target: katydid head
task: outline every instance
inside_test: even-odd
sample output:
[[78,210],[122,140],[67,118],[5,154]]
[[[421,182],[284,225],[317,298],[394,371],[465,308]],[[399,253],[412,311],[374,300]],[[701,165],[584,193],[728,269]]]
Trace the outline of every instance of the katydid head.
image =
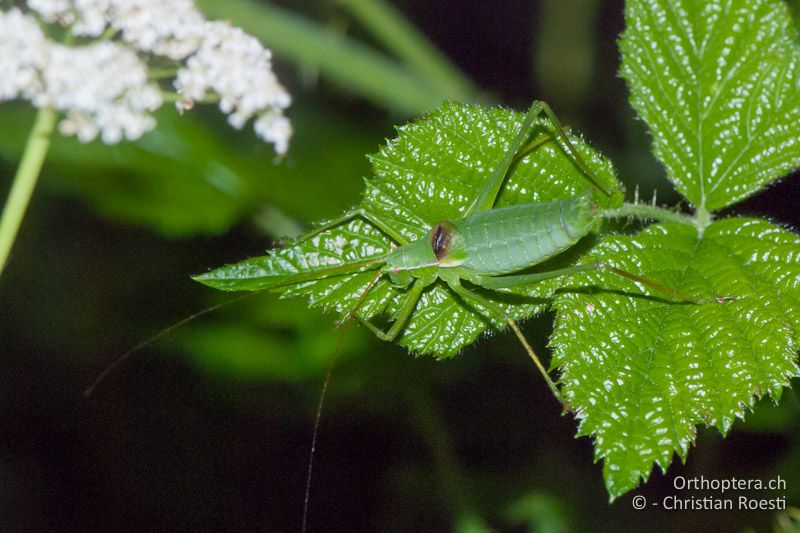
[[438,276],[439,268],[454,267],[462,264],[466,255],[463,237],[454,224],[449,221],[442,221],[434,226],[427,234],[410,243],[404,245],[392,250],[386,258],[385,266],[381,269],[388,274],[393,284],[403,287],[408,287],[416,278],[425,281],[426,285],[433,282]]
[[433,251],[428,234],[416,240],[395,249],[387,255],[384,266],[382,270],[387,272],[392,282],[396,285],[405,287],[411,283],[416,276],[417,271],[423,270],[437,265],[437,258]]

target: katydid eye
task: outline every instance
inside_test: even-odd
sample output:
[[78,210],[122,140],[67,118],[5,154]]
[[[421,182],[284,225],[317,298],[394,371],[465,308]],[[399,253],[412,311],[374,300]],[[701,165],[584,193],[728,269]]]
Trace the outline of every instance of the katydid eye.
[[444,223],[438,223],[431,232],[431,244],[435,257],[439,260],[448,255],[453,233],[453,229]]

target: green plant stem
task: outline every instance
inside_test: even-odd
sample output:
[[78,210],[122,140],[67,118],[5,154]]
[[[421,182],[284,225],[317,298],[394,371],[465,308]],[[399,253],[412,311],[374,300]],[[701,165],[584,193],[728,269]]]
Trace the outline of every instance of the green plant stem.
[[110,25],[103,33],[103,34],[99,36],[97,40],[106,41],[111,41],[119,33],[118,29]]
[[150,67],[148,71],[148,77],[150,80],[157,81],[163,79],[169,79],[177,77],[178,69],[176,68],[154,68]]
[[468,78],[463,74],[397,9],[384,0],[336,0],[343,6],[370,31],[374,36],[408,65],[418,71],[421,76],[439,87],[442,94],[450,94],[454,100],[472,100],[478,92]]
[[697,226],[697,221],[691,217],[672,210],[647,204],[629,203],[624,203],[620,208],[606,210],[602,213],[604,218],[618,218],[633,217],[656,220],[662,222],[672,222]]
[[[177,93],[170,91],[163,91],[162,89],[161,93],[162,99],[164,103],[174,103],[182,100],[182,96]],[[220,102],[220,96],[216,94],[208,94],[201,99],[191,101],[195,104],[212,104]]]
[[710,211],[707,210],[703,204],[697,208],[697,211],[695,217],[696,223],[701,230],[701,231],[708,227],[711,223],[713,219],[713,216]]
[[50,108],[44,108],[39,111],[29,136],[0,219],[0,274],[2,274],[25,213],[30,202],[43,163],[50,144],[52,133],[55,127],[57,116],[56,111]]

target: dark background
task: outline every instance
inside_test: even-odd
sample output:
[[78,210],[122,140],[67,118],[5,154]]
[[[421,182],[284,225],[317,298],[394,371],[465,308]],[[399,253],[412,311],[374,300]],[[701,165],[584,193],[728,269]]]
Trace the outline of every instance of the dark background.
[[[218,144],[238,151],[246,169],[267,174],[259,202],[230,208],[234,214],[213,229],[177,230],[172,222],[153,223],[137,210],[153,212],[153,197],[173,194],[189,199],[183,209],[207,210],[209,218],[228,208],[178,190],[162,192],[142,171],[114,165],[114,151],[100,152],[97,168],[63,158],[49,161],[0,286],[0,531],[295,531],[300,529],[310,441],[322,380],[338,336],[331,317],[306,308],[305,303],[261,294],[202,317],[136,353],[88,397],[81,395],[97,374],[125,350],[185,316],[228,298],[190,281],[189,275],[263,252],[275,237],[259,217],[268,203],[295,225],[335,215],[356,201],[368,168],[365,157],[408,116],[365,101],[277,56],[275,68],[296,99],[289,113],[297,130],[289,157],[275,167],[270,150],[247,133],[233,133],[213,109],[192,120]],[[485,338],[449,362],[411,356],[396,346],[379,342],[353,327],[332,376],[320,427],[308,518],[311,531],[449,531],[484,522],[496,530],[762,531],[772,529],[775,512],[667,512],[658,509],[632,510],[631,497],[640,493],[652,501],[670,494],[701,497],[706,493],[673,490],[674,476],[786,478],[788,501],[800,504],[800,405],[794,392],[787,391],[779,408],[765,400],[724,439],[713,429],[702,429],[685,465],[676,460],[666,475],[656,470],[647,485],[609,505],[590,439],[575,439],[576,422],[563,415],[511,334]],[[533,98],[548,100],[562,118],[617,164],[622,179],[670,205],[678,201],[649,152],[645,127],[634,119],[618,69],[616,42],[623,25],[623,1],[504,1],[405,0],[396,4],[481,90],[480,99],[525,109]],[[729,214],[756,214],[797,229],[800,179],[794,175],[731,210]],[[312,20],[335,25],[369,43],[371,38],[331,3],[282,2]],[[2,104],[0,126],[26,132],[31,117],[22,104]],[[545,354],[551,316],[528,321],[524,327],[539,352]],[[11,176],[16,162],[7,150],[0,161],[1,175]]]

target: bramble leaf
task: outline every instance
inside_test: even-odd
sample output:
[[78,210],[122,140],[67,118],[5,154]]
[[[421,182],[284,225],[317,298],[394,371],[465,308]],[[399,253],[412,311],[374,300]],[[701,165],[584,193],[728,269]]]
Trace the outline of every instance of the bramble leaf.
[[663,295],[649,290],[649,297],[640,296],[647,290],[611,273],[593,274],[574,278],[574,291],[567,289],[556,298],[557,320],[551,343],[554,349],[554,363],[560,367],[563,392],[580,419],[579,434],[594,437],[596,458],[603,460],[605,484],[612,499],[648,480],[654,462],[666,471],[676,451],[684,460],[696,436],[695,424],[707,424],[727,433],[736,418],[742,418],[756,398],[768,393],[777,401],[791,377],[798,376],[797,356],[800,320],[800,236],[763,220],[734,218],[714,222],[701,234],[691,224],[652,225],[636,236],[608,236],[593,252],[617,267],[639,274],[693,297],[735,296],[737,300],[728,303],[678,304],[663,299]]
[[697,207],[713,211],[740,201],[800,165],[800,50],[795,29],[785,2],[778,0],[629,0],[626,4],[626,28],[620,45],[623,58],[621,71],[631,91],[631,103],[653,134],[653,151],[666,168],[667,176],[684,196]]
[[[399,136],[371,157],[376,178],[368,179],[364,197],[359,205],[382,218],[408,241],[422,237],[439,221],[461,217],[502,158],[520,126],[523,115],[509,110],[449,103],[420,119],[399,128]],[[258,290],[288,279],[293,274],[382,256],[391,250],[393,242],[374,226],[360,219],[354,220],[264,256],[221,268],[198,277],[199,281],[223,290]],[[489,327],[502,328],[503,318],[465,305],[440,281],[425,290],[398,342],[415,352],[449,358]],[[549,141],[531,152],[514,166],[498,199],[499,206],[567,198],[590,188],[590,184],[561,146],[554,141]],[[306,294],[313,305],[335,310],[344,315],[354,308],[376,273],[369,272],[332,276],[279,289],[286,295]],[[541,312],[559,284],[558,279],[515,290],[513,294],[485,293],[488,298],[496,298],[513,318],[523,318]],[[358,308],[363,317],[393,316],[404,300],[407,289],[393,285],[384,275],[368,293]],[[616,179],[611,165],[579,139],[572,136],[573,142],[589,166],[608,189],[616,189]],[[620,205],[622,194],[618,192],[608,199],[597,193],[594,198],[600,206]],[[553,136],[546,120],[540,120],[532,136]],[[555,258],[557,262],[574,261],[578,254],[575,250]]]

